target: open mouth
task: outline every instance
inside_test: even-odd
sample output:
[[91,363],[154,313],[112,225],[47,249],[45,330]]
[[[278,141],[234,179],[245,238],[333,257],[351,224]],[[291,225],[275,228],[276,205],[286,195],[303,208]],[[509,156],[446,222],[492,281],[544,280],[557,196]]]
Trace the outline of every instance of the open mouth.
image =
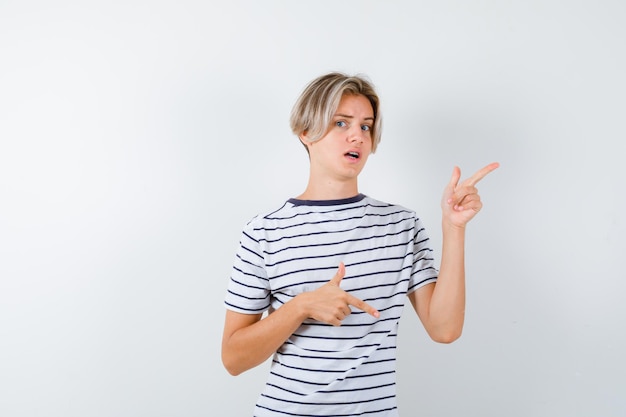
[[360,155],[358,152],[351,151],[344,154],[348,157],[354,159],[359,159]]

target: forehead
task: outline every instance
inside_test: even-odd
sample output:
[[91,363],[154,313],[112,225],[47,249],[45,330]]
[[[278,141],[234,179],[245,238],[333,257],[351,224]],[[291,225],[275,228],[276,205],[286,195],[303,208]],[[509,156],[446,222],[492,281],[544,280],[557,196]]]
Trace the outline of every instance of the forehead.
[[374,114],[372,106],[368,98],[363,95],[348,94],[344,94],[339,103],[336,113],[340,114],[363,117],[373,118]]

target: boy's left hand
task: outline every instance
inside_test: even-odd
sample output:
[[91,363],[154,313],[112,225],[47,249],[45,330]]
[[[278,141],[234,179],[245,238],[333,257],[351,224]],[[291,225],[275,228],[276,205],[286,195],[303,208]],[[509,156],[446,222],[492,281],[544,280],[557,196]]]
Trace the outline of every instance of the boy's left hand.
[[494,162],[481,169],[469,178],[460,183],[459,182],[461,175],[460,168],[455,166],[450,181],[444,190],[444,192],[441,204],[443,213],[443,222],[456,227],[464,227],[480,210],[482,206],[476,185],[479,181],[492,171],[499,167],[499,163]]

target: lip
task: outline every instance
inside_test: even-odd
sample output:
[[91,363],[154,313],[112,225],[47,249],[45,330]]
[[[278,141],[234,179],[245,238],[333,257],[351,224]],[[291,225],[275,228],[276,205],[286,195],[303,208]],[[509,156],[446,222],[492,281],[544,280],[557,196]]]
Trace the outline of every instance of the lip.
[[352,161],[358,161],[361,159],[362,155],[360,150],[354,149],[350,149],[344,153],[344,157]]

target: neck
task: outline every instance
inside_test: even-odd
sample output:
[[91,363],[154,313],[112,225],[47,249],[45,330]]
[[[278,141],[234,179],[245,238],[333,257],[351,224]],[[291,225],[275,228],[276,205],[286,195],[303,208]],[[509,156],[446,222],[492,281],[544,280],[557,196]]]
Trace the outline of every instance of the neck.
[[309,182],[304,192],[296,198],[303,200],[336,200],[354,197],[359,193],[356,179],[347,182],[337,181],[332,181],[316,182],[309,179]]

